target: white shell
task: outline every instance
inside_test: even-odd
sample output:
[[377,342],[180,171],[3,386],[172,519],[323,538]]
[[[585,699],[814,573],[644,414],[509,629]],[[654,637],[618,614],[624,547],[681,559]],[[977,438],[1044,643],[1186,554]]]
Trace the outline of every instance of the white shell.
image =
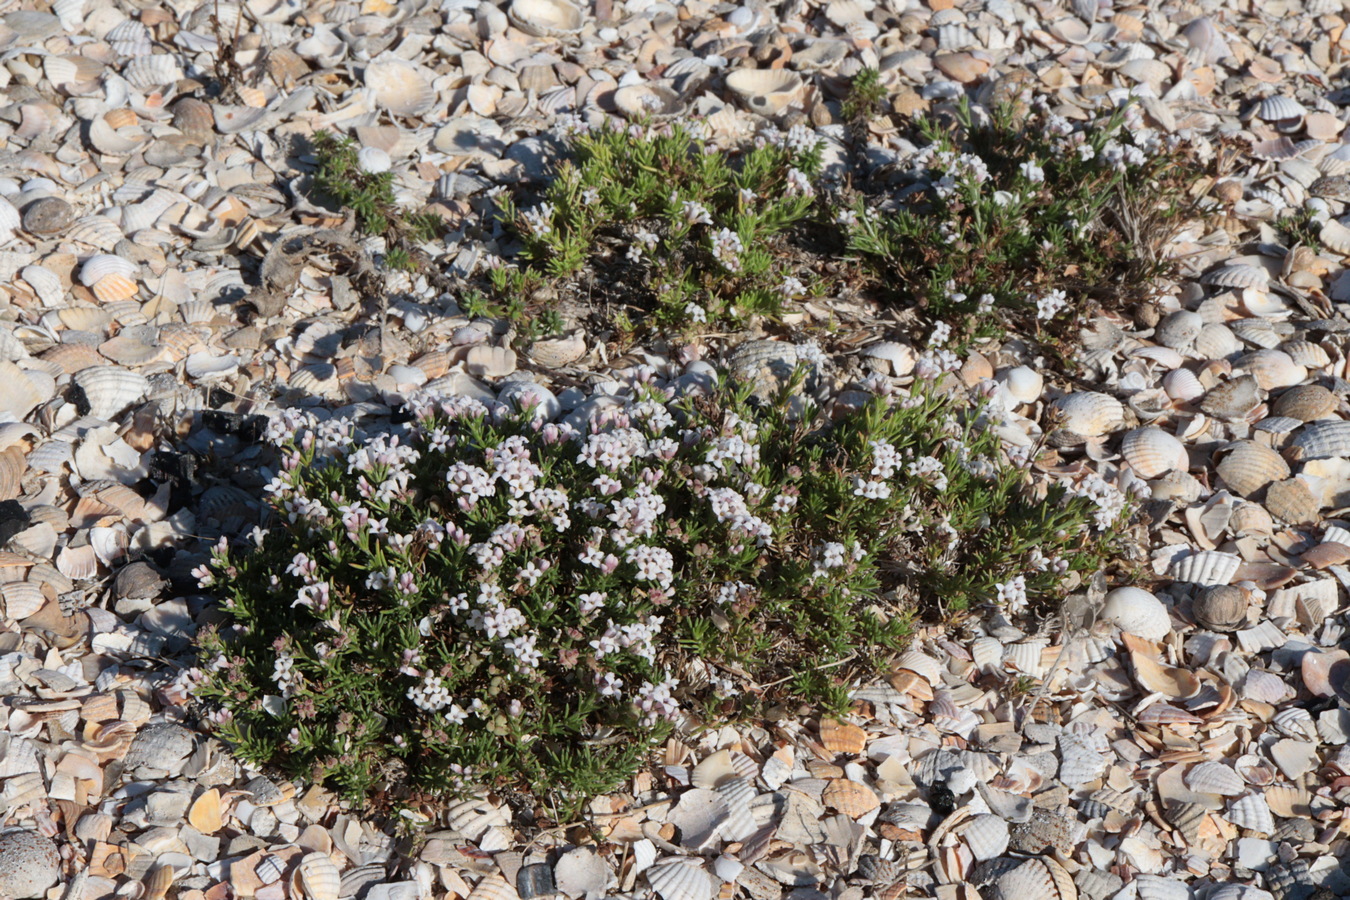
[[87,259],[81,266],[79,276],[80,282],[87,287],[91,287],[108,275],[118,274],[128,278],[134,278],[138,272],[138,268],[135,263],[116,255],[110,254],[97,254]]
[[1002,372],[997,378],[1005,387],[1008,393],[1020,403],[1027,404],[1035,402],[1040,396],[1044,386],[1043,376],[1034,369],[1027,366],[1017,366]]
[[670,119],[679,115],[684,111],[686,105],[678,93],[666,85],[654,83],[645,83],[621,87],[614,93],[614,102],[619,111],[631,119],[639,120],[645,117],[657,122]]
[[1232,801],[1225,816],[1231,824],[1265,835],[1270,835],[1276,830],[1273,815],[1265,798],[1260,794],[1253,792],[1244,795]]
[[1275,122],[1302,118],[1308,112],[1299,102],[1285,95],[1274,95],[1263,100],[1259,105],[1256,113],[1258,117],[1268,122]]
[[1279,350],[1261,349],[1240,357],[1234,364],[1235,372],[1240,369],[1255,377],[1261,388],[1268,390],[1294,386],[1306,379],[1307,369],[1295,362],[1289,354]]
[[148,389],[148,381],[143,375],[113,366],[102,366],[85,369],[73,375],[73,381],[82,389],[90,407],[90,414],[101,419],[110,420],[143,397]]
[[364,75],[364,84],[372,91],[377,104],[395,115],[406,116],[416,116],[426,113],[436,105],[438,99],[430,81],[419,67],[402,59],[389,57],[376,60],[367,65]]
[[1178,368],[1167,373],[1162,380],[1162,388],[1173,401],[1186,402],[1198,399],[1205,393],[1205,388],[1195,373],[1188,369]]
[[1232,264],[1217,268],[1206,274],[1200,279],[1202,283],[1226,287],[1266,289],[1269,285],[1270,277],[1266,269],[1255,266],[1242,264]]
[[173,55],[167,54],[153,54],[132,58],[123,69],[123,77],[134,86],[143,90],[172,84],[183,78],[184,73]]
[[1007,822],[997,815],[983,814],[973,817],[960,831],[960,836],[970,849],[975,859],[981,861],[992,859],[1002,854],[1007,848],[1009,841],[1009,830]]
[[1227,796],[1236,796],[1242,794],[1247,788],[1242,778],[1233,768],[1219,761],[1208,761],[1194,766],[1185,774],[1185,783],[1187,787],[1199,793]]
[[713,900],[717,895],[720,885],[718,879],[704,867],[698,859],[678,858],[653,866],[645,874],[651,887],[663,900]]
[[523,32],[533,36],[559,38],[577,34],[583,27],[585,16],[581,9],[565,0],[513,0],[507,12],[508,20]]
[[1168,575],[1178,581],[1205,586],[1227,584],[1231,582],[1241,564],[1241,558],[1235,554],[1216,551],[1201,551],[1182,558],[1172,563],[1168,570]]
[[1065,395],[1054,402],[1053,406],[1059,411],[1062,417],[1062,427],[1073,434],[1090,438],[1106,434],[1123,426],[1125,422],[1125,411],[1122,403],[1109,395],[1095,392],[1080,391]]
[[1156,478],[1176,470],[1185,471],[1189,466],[1189,457],[1183,444],[1174,436],[1155,426],[1149,426],[1129,431],[1122,440],[1121,453],[1127,463],[1140,477],[1146,480]]
[[300,889],[308,900],[339,900],[341,877],[338,867],[327,853],[314,852],[305,855],[297,867],[294,877],[294,886]]
[[1108,593],[1102,611],[1102,618],[1116,625],[1124,632],[1152,641],[1160,640],[1171,631],[1171,622],[1167,609],[1155,595],[1142,589],[1131,587],[1120,587]]
[[725,81],[727,87],[736,98],[751,111],[764,116],[776,115],[796,100],[800,94],[804,84],[801,77],[790,71],[782,69],[758,69],[740,68],[727,75]]

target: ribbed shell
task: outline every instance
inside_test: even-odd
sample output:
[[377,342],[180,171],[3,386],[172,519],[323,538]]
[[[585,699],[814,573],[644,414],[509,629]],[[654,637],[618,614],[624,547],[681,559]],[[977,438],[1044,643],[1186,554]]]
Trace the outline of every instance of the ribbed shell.
[[1220,323],[1211,323],[1205,325],[1194,341],[1193,348],[1196,354],[1203,359],[1223,359],[1242,350],[1241,342],[1231,329]]
[[1209,415],[1228,420],[1235,420],[1243,418],[1260,404],[1262,397],[1261,391],[1256,379],[1250,375],[1243,375],[1215,386],[1198,403],[1200,409]]
[[1260,387],[1267,391],[1296,385],[1307,378],[1307,368],[1298,364],[1286,353],[1279,350],[1261,349],[1242,356],[1235,363],[1235,370],[1240,369],[1255,377]]
[[1189,467],[1189,459],[1184,445],[1174,436],[1155,426],[1150,426],[1131,430],[1122,438],[1121,454],[1137,475],[1145,479],[1153,479],[1178,469],[1183,471]]
[[1068,394],[1054,401],[1053,406],[1062,416],[1060,423],[1063,430],[1088,438],[1100,436],[1119,429],[1125,425],[1125,410],[1122,403],[1109,395],[1095,392],[1081,391]]
[[1270,835],[1275,831],[1275,825],[1273,815],[1264,797],[1256,793],[1250,793],[1236,799],[1231,803],[1225,816],[1231,823],[1241,828],[1248,829],[1261,835]]
[[1231,443],[1223,449],[1224,456],[1215,469],[1227,486],[1236,494],[1244,498],[1251,497],[1274,482],[1288,477],[1290,473],[1288,465],[1276,451],[1250,440],[1244,440]]
[[1318,521],[1321,503],[1306,480],[1297,476],[1273,484],[1268,488],[1264,504],[1273,516],[1291,525],[1309,524]]
[[1288,448],[1284,451],[1287,458],[1294,461],[1323,459],[1350,456],[1350,422],[1339,420],[1314,422],[1307,425],[1295,435]]
[[1229,585],[1215,585],[1203,589],[1194,600],[1192,606],[1192,615],[1201,627],[1218,631],[1232,631],[1245,625],[1248,606],[1248,594],[1243,589]]
[[1309,422],[1330,415],[1337,407],[1339,403],[1338,398],[1328,389],[1320,385],[1311,384],[1292,387],[1279,396],[1272,406],[1271,411],[1273,415],[1291,417],[1304,422]]
[[1269,285],[1269,274],[1265,269],[1255,266],[1240,264],[1223,266],[1212,270],[1200,278],[1202,283],[1225,287],[1266,289]]
[[1230,584],[1241,564],[1241,558],[1235,554],[1216,551],[1200,551],[1176,561],[1168,568],[1168,575],[1178,581],[1205,586]]

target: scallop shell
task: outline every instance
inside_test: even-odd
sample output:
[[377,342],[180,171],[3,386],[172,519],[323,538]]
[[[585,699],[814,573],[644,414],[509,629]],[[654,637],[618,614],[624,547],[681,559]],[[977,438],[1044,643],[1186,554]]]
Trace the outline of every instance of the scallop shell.
[[1097,437],[1119,429],[1125,425],[1125,408],[1118,400],[1105,394],[1094,392],[1081,391],[1068,394],[1056,400],[1052,406],[1060,415],[1059,423],[1064,431],[1087,438]]
[[866,365],[873,370],[887,376],[904,377],[913,371],[916,361],[916,357],[913,347],[904,343],[893,341],[882,341],[863,348],[860,353]]
[[1047,857],[1039,857],[1021,861],[1013,861],[1017,866],[998,876],[994,883],[993,900],[1027,900],[1032,897],[1041,900],[1077,900],[1078,893],[1071,876],[1059,863]]
[[866,745],[867,734],[861,727],[830,718],[823,718],[820,723],[820,743],[826,750],[835,755],[857,755],[862,753]]
[[105,304],[114,303],[134,298],[139,291],[139,284],[132,278],[118,274],[109,274],[96,282],[90,289],[98,301]]
[[1127,432],[1122,441],[1121,454],[1134,472],[1146,480],[1156,478],[1176,470],[1185,471],[1189,466],[1189,458],[1185,447],[1177,438],[1155,426],[1148,426]]
[[1203,589],[1192,603],[1192,615],[1201,627],[1216,631],[1232,631],[1244,626],[1247,620],[1248,600],[1248,593],[1241,588],[1229,585],[1215,585]]
[[89,122],[88,136],[90,143],[97,152],[110,156],[128,156],[135,152],[145,144],[146,138],[143,134],[126,135],[121,133],[111,125],[105,116],[97,116]]
[[1241,558],[1235,554],[1217,551],[1200,551],[1175,561],[1168,567],[1168,576],[1178,581],[1204,586],[1225,585],[1231,582],[1241,564]]
[[17,419],[22,419],[36,406],[52,398],[53,392],[44,381],[31,378],[21,369],[10,361],[0,360],[0,411],[7,412]]
[[1269,485],[1264,504],[1274,517],[1292,525],[1311,524],[1318,520],[1321,506],[1319,499],[1304,478],[1298,476]]
[[1242,350],[1241,342],[1231,329],[1220,323],[1211,323],[1204,326],[1194,342],[1193,350],[1201,359],[1223,359]]
[[20,620],[35,614],[44,604],[46,600],[39,585],[29,582],[14,582],[0,586],[0,596],[3,600],[4,616],[9,619]]
[[42,305],[48,307],[54,307],[61,305],[65,292],[60,276],[48,269],[37,265],[29,265],[20,270],[20,277],[33,289]]
[[1171,631],[1171,622],[1167,609],[1157,597],[1148,591],[1132,587],[1121,587],[1108,593],[1101,614],[1103,619],[1116,625],[1124,632],[1152,641],[1160,640]]
[[718,895],[719,881],[698,859],[678,858],[651,867],[644,873],[652,889],[664,900],[711,900]]
[[1279,396],[1272,406],[1271,411],[1273,415],[1291,417],[1307,423],[1327,416],[1336,410],[1339,402],[1337,397],[1326,388],[1320,385],[1311,384],[1292,387]]
[[1331,361],[1330,357],[1325,348],[1318,344],[1307,340],[1295,340],[1282,343],[1278,349],[1288,354],[1295,364],[1308,369],[1318,369],[1327,367]]
[[310,900],[338,900],[341,884],[341,875],[339,869],[327,853],[308,853],[302,858],[293,875],[293,885]]
[[1308,424],[1296,434],[1284,453],[1285,457],[1292,461],[1325,459],[1350,456],[1350,422],[1339,420],[1319,421]]
[[683,113],[687,105],[678,93],[669,86],[650,82],[620,87],[614,94],[614,102],[619,111],[630,119],[638,120],[649,119],[655,122],[665,121],[677,117]]
[[823,792],[821,799],[825,806],[851,818],[857,819],[877,809],[881,803],[875,792],[863,784],[844,778],[830,779]]
[[758,69],[740,68],[727,75],[725,81],[727,87],[738,101],[752,112],[765,116],[777,115],[799,98],[804,85],[801,77],[786,69]]
[[141,22],[134,19],[124,19],[105,34],[104,38],[115,52],[122,57],[138,57],[151,54],[153,50],[152,39],[149,29]]
[[419,67],[407,61],[395,58],[383,58],[371,62],[365,69],[364,82],[367,88],[371,90],[378,105],[396,115],[413,117],[421,115],[431,110],[436,104],[438,99],[430,81]]
[[1346,226],[1336,219],[1328,219],[1323,225],[1319,233],[1319,239],[1322,245],[1342,256],[1350,255],[1350,227]]
[[969,848],[976,861],[985,861],[998,857],[1007,850],[1009,839],[1009,828],[1007,822],[999,816],[990,814],[981,814],[973,817],[960,829],[959,835]]
[[1186,773],[1185,783],[1188,788],[1199,793],[1227,796],[1239,796],[1248,788],[1240,775],[1230,766],[1218,761],[1210,761],[1201,763],[1193,767]]
[[1272,835],[1275,830],[1274,818],[1267,802],[1261,794],[1253,792],[1244,795],[1231,802],[1225,815],[1229,822],[1238,827],[1247,829],[1261,835]]
[[144,397],[148,389],[148,381],[144,376],[115,366],[101,366],[83,370],[75,374],[72,380],[80,388],[89,406],[91,415],[101,419],[110,420]]
[[1240,497],[1249,498],[1274,482],[1288,477],[1290,473],[1288,465],[1276,451],[1250,440],[1233,442],[1223,449],[1224,456],[1215,469],[1227,486]]
[[1287,353],[1279,350],[1261,349],[1240,357],[1235,363],[1235,371],[1240,370],[1255,377],[1260,387],[1268,391],[1280,388],[1291,387],[1298,384],[1307,378],[1307,368],[1296,363]]
[[1263,99],[1256,109],[1256,117],[1268,122],[1284,122],[1294,120],[1300,120],[1307,114],[1307,110],[1297,101],[1290,97],[1283,95],[1275,95]]
[[571,364],[585,355],[587,348],[582,330],[577,330],[563,337],[534,341],[527,350],[527,354],[532,361],[547,368],[557,368]]
[[507,18],[515,27],[532,36],[550,38],[564,38],[580,33],[586,17],[580,8],[564,0],[513,0],[507,11]]
[[1140,874],[1133,880],[1139,900],[1191,900],[1192,894],[1190,886],[1183,882],[1173,878],[1150,874]]

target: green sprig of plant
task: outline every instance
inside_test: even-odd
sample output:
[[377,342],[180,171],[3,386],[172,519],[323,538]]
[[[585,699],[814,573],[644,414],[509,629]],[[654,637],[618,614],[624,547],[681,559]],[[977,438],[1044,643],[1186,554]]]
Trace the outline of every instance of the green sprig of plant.
[[809,702],[836,709],[847,703],[847,684],[879,670],[904,643],[913,615],[985,604],[1053,603],[1069,574],[1097,570],[1110,551],[1114,522],[1087,490],[1031,491],[1026,470],[1003,459],[995,432],[944,392],[923,389],[892,404],[879,399],[835,421],[819,421],[799,400],[802,369],[769,405],[752,404],[749,388],[721,384],[677,402],[651,387],[575,436],[525,410],[504,416],[467,399],[416,398],[414,423],[393,434],[361,434],[348,423],[288,410],[267,429],[286,463],[268,489],[276,517],[269,530],[233,547],[222,545],[199,577],[224,596],[225,622],[200,633],[204,698],[216,706],[215,726],[244,759],[329,783],[349,797],[521,786],[555,799],[566,813],[627,779],[678,722],[684,729],[757,714],[773,703]]
[[524,243],[520,258],[528,267],[557,279],[569,278],[616,244],[623,248],[602,265],[621,261],[633,269],[643,292],[654,301],[657,325],[686,326],[700,322],[734,321],[749,313],[776,314],[796,288],[773,251],[773,242],[810,216],[816,199],[813,183],[821,164],[819,143],[807,132],[795,133],[782,143],[766,143],[733,155],[696,138],[685,125],[601,129],[576,133],[569,142],[570,159],[562,164],[537,205],[522,211],[510,195],[499,198],[499,215]]
[[313,142],[317,163],[313,178],[320,193],[353,212],[358,227],[371,235],[385,235],[389,248],[384,261],[388,268],[410,270],[416,269],[416,245],[437,239],[445,233],[444,222],[433,212],[405,213],[398,208],[393,188],[394,176],[393,172],[370,173],[361,167],[357,142],[352,138],[319,131],[314,134]]
[[878,113],[887,95],[886,87],[882,82],[879,70],[869,67],[865,67],[852,77],[847,94],[841,105],[841,116],[844,121],[853,126],[865,126],[866,122]]

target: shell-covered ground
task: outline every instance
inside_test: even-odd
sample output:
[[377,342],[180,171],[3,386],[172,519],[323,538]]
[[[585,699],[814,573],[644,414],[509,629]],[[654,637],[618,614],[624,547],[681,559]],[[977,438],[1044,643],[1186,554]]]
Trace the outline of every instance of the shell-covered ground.
[[[479,900],[541,897],[781,898],[1237,898],[1347,896],[1350,652],[1342,648],[1350,573],[1350,317],[1350,228],[1343,2],[1057,3],[838,0],[767,5],[651,0],[382,2],[25,0],[0,11],[0,590],[0,676],[0,895],[18,898]],[[398,827],[366,819],[318,786],[282,782],[243,768],[199,725],[191,691],[189,637],[214,611],[192,575],[211,540],[257,524],[269,460],[256,418],[297,404],[379,419],[421,386],[485,397],[530,380],[562,397],[621,392],[636,375],[675,378],[691,360],[724,360],[751,337],[795,360],[793,341],[819,337],[837,390],[914,381],[914,318],[865,295],[803,298],[780,321],[674,343],[620,346],[580,296],[561,299],[575,326],[564,340],[522,343],[511,322],[462,311],[460,286],[518,247],[490,218],[493,191],[541,184],[559,153],[561,126],[651,115],[695,121],[721,146],[801,125],[823,140],[837,180],[860,184],[918,167],[902,122],[966,95],[986,101],[1006,86],[1071,124],[1133,97],[1137,126],[1186,148],[1195,215],[1164,247],[1179,275],[1148,287],[1148,301],[1083,317],[1055,355],[1017,337],[975,344],[961,363],[962,387],[992,395],[1010,448],[1038,448],[1037,472],[1143,498],[1137,544],[1119,569],[1131,579],[1084,586],[1085,608],[1037,625],[992,616],[921,628],[886,680],[857,687],[854,714],[844,723],[811,716],[682,737],[623,793],[593,800],[583,821],[541,828],[491,794]],[[312,136],[321,129],[354,137],[368,166],[392,170],[399,205],[433,210],[450,228],[411,276],[380,265],[388,246],[314,198]],[[888,99],[861,131],[842,121],[849,78],[878,69]],[[1277,222],[1300,220],[1304,241]]]

